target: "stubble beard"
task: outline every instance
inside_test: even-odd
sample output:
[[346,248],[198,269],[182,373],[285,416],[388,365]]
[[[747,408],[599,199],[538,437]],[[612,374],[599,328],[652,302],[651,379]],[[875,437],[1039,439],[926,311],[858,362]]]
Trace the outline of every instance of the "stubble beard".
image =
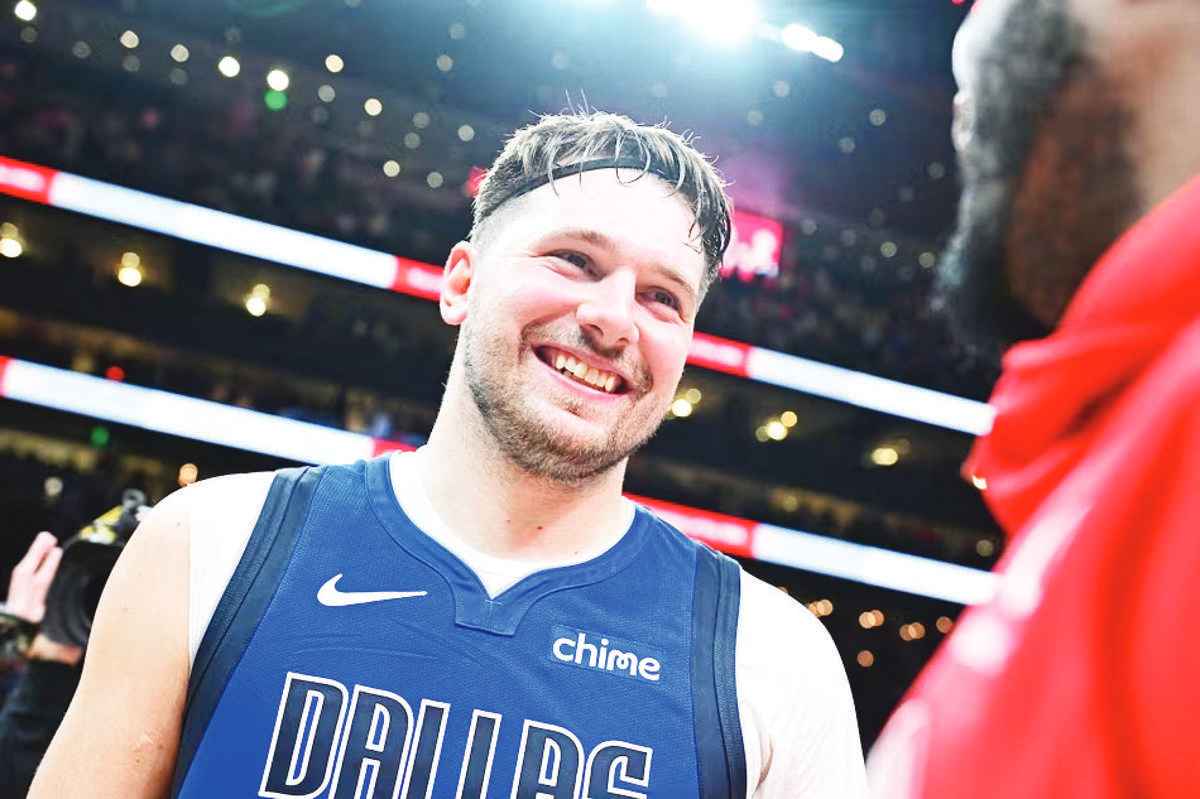
[[[663,414],[658,415],[657,422],[650,424],[643,413],[632,412],[614,425],[603,442],[586,444],[547,423],[529,405],[526,395],[530,389],[521,382],[519,362],[510,362],[496,338],[477,334],[473,324],[462,329],[464,379],[483,424],[502,456],[527,474],[548,482],[569,486],[585,484],[610,471],[647,443],[657,433]],[[580,414],[586,403],[573,399],[565,406],[569,413]],[[530,348],[523,335],[517,358]]]

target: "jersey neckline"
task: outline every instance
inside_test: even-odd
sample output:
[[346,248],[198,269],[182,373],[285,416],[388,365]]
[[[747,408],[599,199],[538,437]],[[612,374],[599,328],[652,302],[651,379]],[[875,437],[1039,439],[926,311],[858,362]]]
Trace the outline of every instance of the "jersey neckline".
[[532,573],[492,598],[475,572],[456,555],[430,536],[406,514],[394,490],[390,475],[390,458],[386,454],[366,461],[364,473],[369,501],[376,515],[389,535],[404,551],[436,572],[445,580],[455,600],[455,623],[460,626],[508,636],[514,635],[520,622],[536,601],[551,593],[597,583],[619,572],[631,563],[646,543],[652,517],[643,507],[637,505],[634,520],[623,536],[606,551],[585,562],[549,568]]

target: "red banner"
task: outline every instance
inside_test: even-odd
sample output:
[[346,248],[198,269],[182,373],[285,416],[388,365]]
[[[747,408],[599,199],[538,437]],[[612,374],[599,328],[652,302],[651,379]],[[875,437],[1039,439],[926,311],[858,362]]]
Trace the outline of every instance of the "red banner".
[[747,377],[747,365],[752,345],[697,332],[693,337],[688,356],[688,362],[694,365],[743,377]]
[[753,558],[753,539],[757,523],[750,520],[626,493],[628,498],[650,508],[665,521],[677,528],[689,537],[729,554],[749,558]]
[[0,193],[44,204],[49,204],[49,194],[51,185],[57,171],[18,160],[0,157]]
[[374,438],[374,447],[372,457],[378,456],[384,453],[392,451],[413,451],[417,447],[404,443],[390,439]]
[[433,265],[403,257],[397,256],[397,267],[391,290],[435,301],[440,298],[440,293],[443,270]]

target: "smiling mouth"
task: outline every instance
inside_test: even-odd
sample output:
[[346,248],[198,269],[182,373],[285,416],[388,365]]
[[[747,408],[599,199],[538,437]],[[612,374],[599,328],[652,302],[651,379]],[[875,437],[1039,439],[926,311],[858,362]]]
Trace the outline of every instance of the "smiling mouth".
[[548,346],[535,348],[534,353],[540,361],[569,379],[583,386],[605,394],[622,394],[627,392],[628,388],[623,378],[616,374],[589,366],[569,354]]

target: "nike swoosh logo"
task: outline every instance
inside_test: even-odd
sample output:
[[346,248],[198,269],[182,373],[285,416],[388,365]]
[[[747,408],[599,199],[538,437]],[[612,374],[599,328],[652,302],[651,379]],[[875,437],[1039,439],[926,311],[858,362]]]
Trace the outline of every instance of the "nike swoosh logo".
[[389,600],[410,598],[426,596],[428,591],[387,591],[365,592],[344,592],[337,589],[337,584],[344,575],[339,573],[323,584],[317,594],[317,600],[323,605],[331,607],[341,607]]

